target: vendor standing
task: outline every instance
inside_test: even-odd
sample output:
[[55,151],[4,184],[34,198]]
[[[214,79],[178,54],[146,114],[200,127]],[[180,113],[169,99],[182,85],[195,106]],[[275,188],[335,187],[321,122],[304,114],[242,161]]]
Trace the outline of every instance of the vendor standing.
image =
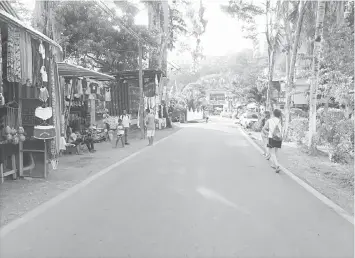
[[123,115],[119,118],[123,121],[122,122],[124,129],[125,141],[125,145],[129,145],[128,140],[128,132],[131,124],[130,115],[126,113],[128,112],[125,110],[123,110]]

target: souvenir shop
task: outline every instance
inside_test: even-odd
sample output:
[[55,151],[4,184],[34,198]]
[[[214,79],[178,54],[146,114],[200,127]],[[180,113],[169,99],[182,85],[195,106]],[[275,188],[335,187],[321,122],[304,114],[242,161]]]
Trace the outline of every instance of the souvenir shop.
[[82,67],[62,62],[57,62],[60,79],[62,102],[62,108],[61,124],[62,126],[61,131],[68,138],[71,131],[78,131],[84,134],[90,128],[100,131],[104,129],[103,124],[104,116],[106,113],[106,107],[111,101],[111,91],[108,82],[115,79],[114,77]]
[[[116,80],[111,83],[111,98],[112,100],[108,109],[110,116],[118,116],[122,114],[125,109],[131,116],[132,125],[138,125],[139,117],[139,104],[140,100],[139,77],[139,71],[122,71],[115,74]],[[155,70],[143,70],[144,105],[144,109],[149,108],[154,111],[159,122],[156,127],[160,129],[166,127],[167,107],[165,103],[166,93],[166,78],[162,76],[162,72]]]
[[5,11],[0,10],[0,50],[1,54],[0,67],[0,127],[1,131],[0,140],[0,159],[1,181],[9,177],[16,178],[17,176],[46,177],[48,170],[48,159],[55,159],[57,148],[56,143],[60,136],[58,128],[60,122],[56,119],[60,113],[59,105],[57,101],[59,88],[56,61],[62,59],[62,51],[61,46],[41,33],[26,25]]

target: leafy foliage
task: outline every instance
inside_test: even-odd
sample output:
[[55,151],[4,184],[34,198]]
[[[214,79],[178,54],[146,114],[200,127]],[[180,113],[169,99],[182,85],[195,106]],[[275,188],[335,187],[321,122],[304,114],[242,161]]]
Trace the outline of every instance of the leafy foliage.
[[320,144],[327,146],[329,157],[329,159],[333,162],[347,163],[351,160],[354,154],[354,121],[351,119],[346,119],[344,112],[338,109],[330,109],[326,112],[322,107],[317,113],[319,124],[319,128],[317,132],[318,136],[320,140]]
[[[79,65],[83,65],[84,67],[97,68],[104,72],[112,72],[120,70],[137,68],[137,46],[138,42],[124,30],[119,30],[114,25],[118,23],[108,17],[94,1],[63,1],[58,4],[55,10],[58,23],[61,25],[62,35],[62,41],[61,43],[64,47],[67,58],[76,60]],[[128,8],[123,16],[123,20],[141,34],[143,38],[151,39],[146,29],[142,27],[134,25],[132,18],[136,12],[134,9]],[[146,52],[143,58],[146,59]]]
[[334,97],[336,101],[342,104],[350,105],[352,108],[354,105],[354,101],[353,96],[349,96],[349,91],[354,88],[354,26],[352,26],[347,22],[340,24],[336,24],[336,14],[328,11],[326,18],[324,33],[323,53],[321,58],[320,81],[320,94],[325,98]]

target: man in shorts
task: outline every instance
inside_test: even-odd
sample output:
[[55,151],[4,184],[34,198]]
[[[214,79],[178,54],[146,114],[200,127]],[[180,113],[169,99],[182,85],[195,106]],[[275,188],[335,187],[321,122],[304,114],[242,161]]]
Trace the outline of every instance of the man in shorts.
[[150,112],[150,109],[146,109],[147,116],[146,117],[145,122],[147,130],[147,136],[149,141],[149,145],[147,146],[152,146],[153,144],[155,132],[155,118],[154,114]]

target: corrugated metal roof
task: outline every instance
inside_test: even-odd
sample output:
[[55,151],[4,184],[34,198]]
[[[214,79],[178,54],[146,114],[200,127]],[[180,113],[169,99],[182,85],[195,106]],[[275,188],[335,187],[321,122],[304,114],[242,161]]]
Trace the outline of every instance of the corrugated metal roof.
[[4,21],[4,22],[12,24],[12,25],[20,27],[28,32],[32,37],[37,38],[41,40],[45,41],[50,44],[57,47],[62,51],[62,47],[56,42],[51,39],[42,33],[29,26],[25,24],[20,20],[16,18],[10,14],[3,10],[0,10],[0,20]]
[[83,67],[70,64],[63,62],[57,62],[58,70],[60,76],[67,77],[84,77],[95,80],[100,81],[106,81],[115,80],[115,77],[105,74],[88,69]]

